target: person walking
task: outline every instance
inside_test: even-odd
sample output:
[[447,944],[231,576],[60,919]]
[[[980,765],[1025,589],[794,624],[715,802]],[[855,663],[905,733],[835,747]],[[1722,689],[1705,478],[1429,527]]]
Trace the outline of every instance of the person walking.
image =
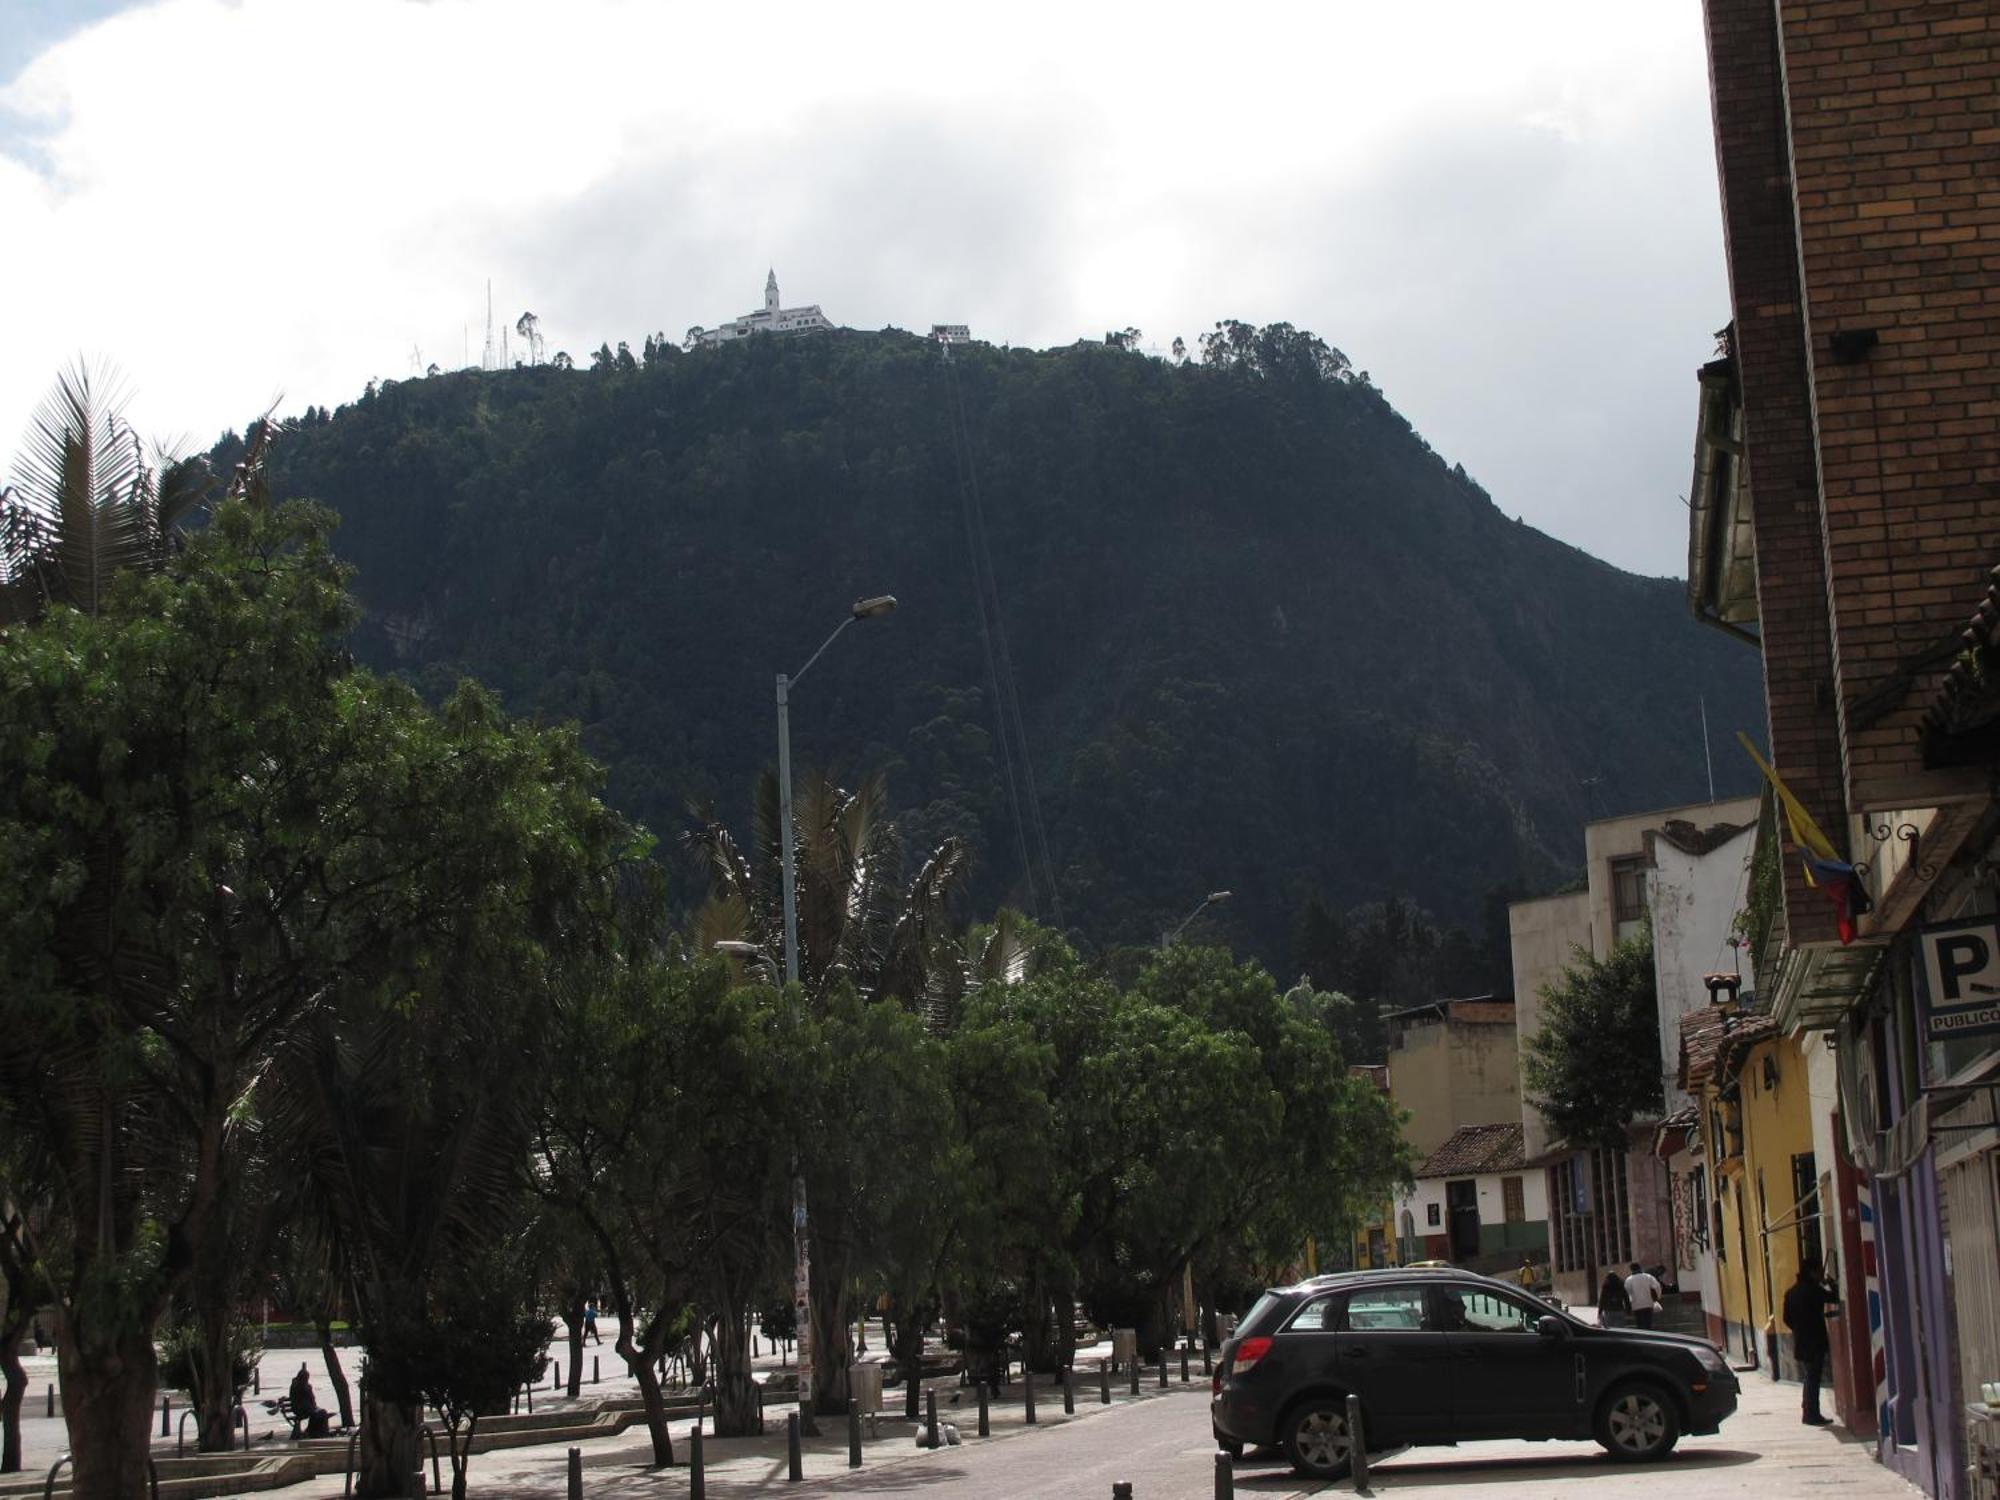
[[1524,1254],[1522,1264],[1517,1273],[1516,1280],[1523,1290],[1531,1290],[1537,1280],[1532,1255]]
[[1824,1280],[1817,1260],[1809,1257],[1801,1260],[1794,1284],[1786,1291],[1782,1306],[1783,1321],[1791,1333],[1795,1360],[1800,1366],[1802,1385],[1802,1423],[1813,1426],[1832,1425],[1820,1409],[1820,1392],[1830,1345],[1825,1315],[1828,1306],[1838,1307],[1838,1299]]
[[1624,1291],[1636,1326],[1642,1329],[1652,1329],[1656,1312],[1663,1300],[1662,1288],[1658,1279],[1635,1261],[1630,1264],[1630,1274],[1625,1278]]
[[1621,1326],[1630,1310],[1630,1303],[1623,1283],[1614,1271],[1607,1271],[1597,1296],[1597,1306],[1600,1327]]
[[601,1344],[602,1340],[597,1327],[597,1310],[594,1298],[586,1302],[584,1313],[583,1335],[580,1342],[589,1342]]

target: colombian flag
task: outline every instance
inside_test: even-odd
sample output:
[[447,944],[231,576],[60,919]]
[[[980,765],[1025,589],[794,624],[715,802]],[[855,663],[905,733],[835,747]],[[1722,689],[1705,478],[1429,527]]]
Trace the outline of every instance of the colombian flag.
[[1801,858],[1805,883],[1822,892],[1834,906],[1838,931],[1843,945],[1851,943],[1857,935],[1858,918],[1873,909],[1862,878],[1854,865],[1841,859],[1832,844],[1770,764],[1761,757],[1747,736],[1740,732],[1737,737],[1771,785],[1784,810],[1793,845]]

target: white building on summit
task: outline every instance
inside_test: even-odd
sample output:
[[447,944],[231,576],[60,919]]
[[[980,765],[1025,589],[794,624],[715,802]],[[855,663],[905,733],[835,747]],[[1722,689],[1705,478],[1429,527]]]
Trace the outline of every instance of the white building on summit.
[[762,333],[789,334],[831,330],[835,327],[816,304],[792,308],[781,308],[778,284],[773,269],[767,277],[763,307],[713,329],[691,328],[688,335],[689,344],[713,345]]

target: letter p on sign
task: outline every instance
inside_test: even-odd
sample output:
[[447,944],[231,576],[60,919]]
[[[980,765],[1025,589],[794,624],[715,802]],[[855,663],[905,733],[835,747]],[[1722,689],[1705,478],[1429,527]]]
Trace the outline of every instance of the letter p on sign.
[[1973,1006],[1991,1006],[2000,1001],[2000,920],[1987,916],[1925,928],[1921,934],[1930,1004],[1934,1011]]

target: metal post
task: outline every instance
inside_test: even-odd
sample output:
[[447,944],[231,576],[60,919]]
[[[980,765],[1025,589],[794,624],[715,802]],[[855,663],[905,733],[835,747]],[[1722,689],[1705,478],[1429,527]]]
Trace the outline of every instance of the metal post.
[[1214,1454],[1214,1479],[1213,1494],[1214,1500],[1233,1500],[1234,1495],[1233,1478],[1233,1463],[1228,1453],[1219,1450]]
[[1141,1387],[1141,1364],[1136,1356],[1129,1362],[1129,1391],[1132,1396],[1139,1396]]
[[799,982],[795,864],[788,710],[789,676],[783,672],[776,675],[776,700],[779,742],[778,778],[779,782],[785,976],[788,986]]
[[561,1385],[561,1368],[560,1361],[552,1362],[551,1391],[557,1391]]
[[974,1382],[977,1398],[977,1435],[982,1438],[990,1437],[989,1397],[987,1384],[983,1380]]
[[261,1395],[260,1365],[255,1365],[252,1371],[252,1390],[253,1396]]
[[860,1468],[862,1463],[861,1424],[858,1401],[851,1396],[848,1401],[847,1422],[848,1450],[848,1468]]
[[1350,1470],[1356,1493],[1366,1493],[1369,1488],[1369,1471],[1359,1396],[1349,1395],[1346,1399],[1348,1445],[1350,1457]]
[[1112,1489],[1112,1500],[1133,1500],[1133,1485],[1129,1482],[1114,1482]]
[[592,1361],[592,1384],[600,1383],[600,1378],[599,1357],[593,1354]]
[[1025,1420],[1028,1425],[1037,1425],[1036,1405],[1032,1370],[1024,1356],[1023,1365],[1023,1378],[1025,1409]]
[[170,1423],[170,1397],[163,1395],[161,1399],[161,1437],[165,1438],[173,1435]]
[[51,1382],[47,1387],[47,1417],[51,1418],[55,1417],[55,1389]]
[[1180,1349],[1180,1382],[1185,1384],[1190,1382],[1190,1365],[1189,1350],[1187,1344],[1183,1343]]
[[1101,1358],[1099,1362],[1100,1386],[1100,1403],[1107,1406],[1110,1402],[1109,1363]]
[[794,1482],[802,1479],[802,1458],[799,1413],[794,1411],[788,1414],[787,1425],[788,1479]]
[[1169,1371],[1166,1350],[1162,1348],[1158,1361],[1158,1384],[1161,1389],[1166,1389],[1169,1385]]
[[1202,1365],[1204,1377],[1212,1376],[1211,1349],[1205,1338],[1202,1345]]
[[691,1434],[689,1448],[689,1500],[705,1500],[705,1481],[704,1440],[701,1430],[697,1429]]
[[1066,1415],[1073,1415],[1075,1410],[1073,1370],[1065,1365],[1061,1372],[1064,1411]]
[[[786,673],[776,675],[775,694],[778,721],[782,891],[786,985],[797,986],[800,978],[797,925],[797,905],[788,704],[790,679]],[[792,1178],[794,1231],[794,1308],[799,1354],[799,1415],[806,1432],[817,1431],[813,1422],[808,1207],[804,1181],[794,1157]]]
[[581,1451],[579,1447],[572,1446],[568,1449],[567,1462],[567,1500],[582,1500],[583,1489]]
[[926,1446],[934,1450],[940,1446],[936,1399],[936,1391],[932,1389],[925,1392],[926,1415],[925,1419],[926,1433]]

